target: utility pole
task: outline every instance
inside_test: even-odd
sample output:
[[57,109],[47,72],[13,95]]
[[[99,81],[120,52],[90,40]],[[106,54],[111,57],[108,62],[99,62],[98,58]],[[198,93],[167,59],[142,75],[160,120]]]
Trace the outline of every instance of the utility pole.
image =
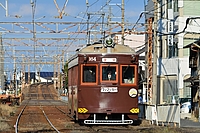
[[153,89],[152,100],[152,104],[157,104],[157,55],[158,57],[157,52],[157,32],[156,34],[157,28],[157,20],[158,20],[157,16],[158,4],[157,0],[153,0],[154,4],[154,39],[153,54]]
[[3,43],[2,38],[2,34],[0,31],[0,76],[1,74],[0,80],[1,90],[5,90],[5,85],[4,70],[4,56]]
[[37,3],[35,3],[31,0],[32,12],[32,17],[33,31],[33,35],[34,49],[34,79],[33,83],[35,83],[36,77],[36,63],[35,65],[36,58],[35,60],[36,56],[36,37],[35,24],[35,10],[36,6],[34,5]]
[[17,96],[17,85],[16,82],[17,84],[16,75],[16,70],[17,72],[16,68],[16,64],[15,60],[16,61],[15,57],[16,59],[15,54],[15,49],[13,49],[14,60],[14,73],[13,77],[14,75],[13,80],[13,86],[15,90],[15,96]]
[[153,80],[152,82],[153,77],[152,74],[153,76],[152,57],[152,33],[153,35],[152,30],[152,18],[149,18],[148,21],[148,39],[147,52],[148,50],[147,55],[147,59],[148,57],[147,62],[147,68],[148,66],[147,71],[147,102],[150,104],[152,104],[152,86]]
[[122,45],[124,45],[124,0],[122,0],[122,5],[121,9],[122,13],[122,21],[121,25],[122,29],[122,38],[121,36],[122,41]]

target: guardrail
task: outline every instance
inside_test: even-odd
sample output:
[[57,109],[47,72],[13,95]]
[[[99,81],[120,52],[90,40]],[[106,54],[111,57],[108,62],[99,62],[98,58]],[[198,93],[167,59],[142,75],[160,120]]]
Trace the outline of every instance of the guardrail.
[[[157,122],[157,114],[156,105],[146,105],[146,114],[145,112],[146,116],[146,119],[152,122],[153,125],[153,123]],[[158,123],[156,123],[156,124],[157,124]]]
[[145,114],[146,120],[148,120],[152,122],[153,125],[154,121],[157,125],[159,124],[166,125],[166,124],[168,125],[173,124],[173,126],[176,126],[178,124],[180,128],[180,105],[178,104],[164,104],[162,105],[144,105],[146,106],[145,110]]
[[178,123],[180,128],[180,105],[178,104],[170,104],[168,105],[157,105],[158,122],[162,122],[163,124],[165,123],[169,123],[167,124],[173,123],[175,127]]

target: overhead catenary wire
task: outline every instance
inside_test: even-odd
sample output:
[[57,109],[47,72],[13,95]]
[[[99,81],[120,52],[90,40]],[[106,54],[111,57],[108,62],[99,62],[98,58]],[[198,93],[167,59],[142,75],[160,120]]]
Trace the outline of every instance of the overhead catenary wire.
[[[165,33],[157,31],[156,32],[157,34],[160,33],[158,34],[164,36],[169,35],[177,35],[183,33],[184,33],[187,28],[191,19],[192,20],[200,19],[200,17],[189,17],[189,19],[188,17],[184,23],[185,23],[185,26],[182,31],[179,32]],[[135,24],[132,28],[133,31],[135,27],[138,23],[142,17],[145,13],[149,13],[153,12],[158,9],[163,7],[164,6],[170,2],[166,2],[168,3],[163,4],[159,7],[155,9],[151,10],[147,12],[141,12],[141,14],[140,14],[138,19],[137,20]]]
[[200,19],[200,17],[191,17],[187,18],[185,22],[185,26],[182,31],[178,32],[173,33],[175,32],[171,33],[164,33],[157,31],[155,32],[159,33],[159,34],[164,36],[165,35],[175,35],[179,34],[184,33],[187,28],[190,21],[191,20],[193,20]]
[[[87,0],[86,3],[87,7],[85,12],[83,18],[85,18],[86,14],[88,14],[88,12],[89,8],[98,2],[100,0],[95,0],[97,1],[93,2],[90,6],[88,2],[87,4]],[[109,2],[105,2],[107,3],[105,4],[100,8],[98,12],[102,10],[105,6],[107,6],[110,1],[111,3],[111,0],[107,1]],[[69,47],[68,46],[66,50],[65,48],[65,52],[73,43],[75,41],[72,41],[69,45]],[[79,33],[77,34],[76,34],[75,38],[78,37]],[[85,25],[80,29],[81,31],[85,26]],[[96,21],[94,22],[96,22],[100,20],[100,18]],[[84,19],[82,19],[81,22],[82,24],[82,22]],[[77,27],[76,32],[78,29]],[[94,23],[93,27],[95,25]],[[72,35],[73,36],[75,33]],[[91,18],[92,18],[92,17],[91,16]]]
[[133,31],[135,27],[138,23],[142,17],[145,13],[150,13],[155,11],[161,8],[170,2],[166,2],[168,3],[163,4],[159,7],[154,9],[152,6],[153,9],[147,12],[145,12],[145,11],[140,13],[139,17],[136,22],[134,26],[132,28]]
[[[93,2],[90,6],[87,0],[86,1],[86,7],[87,7],[82,19],[81,20],[81,24],[85,18],[86,14],[88,13],[89,7],[93,6],[93,5],[99,1],[100,0],[96,0],[94,3]],[[85,25],[80,29],[82,30],[85,26]],[[77,27],[76,31],[76,33],[78,29]],[[79,35],[78,33],[76,37]],[[75,33],[72,35],[73,36]]]

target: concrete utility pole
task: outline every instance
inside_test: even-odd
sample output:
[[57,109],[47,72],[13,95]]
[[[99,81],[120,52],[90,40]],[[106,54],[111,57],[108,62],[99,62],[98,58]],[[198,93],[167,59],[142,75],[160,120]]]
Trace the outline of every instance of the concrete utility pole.
[[122,13],[122,25],[121,23],[122,31],[122,35],[121,40],[122,38],[122,45],[124,45],[124,0],[122,0],[122,5],[121,9]]
[[157,104],[157,35],[156,30],[157,32],[157,20],[158,20],[157,16],[158,4],[157,0],[153,0],[154,4],[154,43],[153,52],[154,50],[153,55],[153,89],[152,100],[152,104]]

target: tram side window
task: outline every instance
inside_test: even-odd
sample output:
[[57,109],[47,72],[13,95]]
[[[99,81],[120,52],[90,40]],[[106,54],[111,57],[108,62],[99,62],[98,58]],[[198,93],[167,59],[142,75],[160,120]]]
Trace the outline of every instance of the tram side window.
[[83,66],[83,82],[96,82],[96,66]]
[[115,81],[116,79],[116,66],[102,66],[102,80],[105,81]]
[[128,83],[126,84],[130,83],[134,83],[135,78],[134,75],[135,75],[134,66],[122,66],[122,83],[126,83],[124,84]]

